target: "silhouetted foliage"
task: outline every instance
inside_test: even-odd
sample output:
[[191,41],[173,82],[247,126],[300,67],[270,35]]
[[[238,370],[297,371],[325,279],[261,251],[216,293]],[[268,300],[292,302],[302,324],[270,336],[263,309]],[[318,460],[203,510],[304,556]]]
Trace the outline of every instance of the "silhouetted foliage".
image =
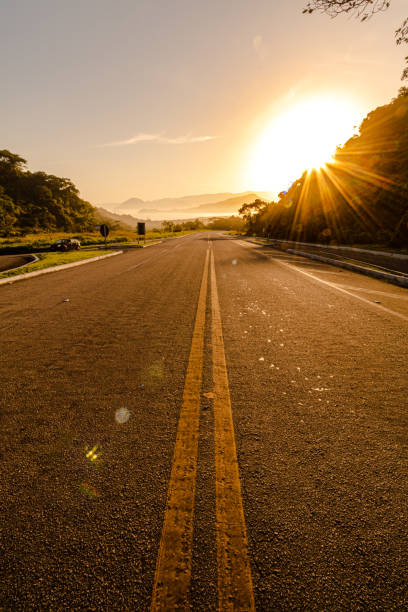
[[252,203],[245,203],[241,206],[239,210],[239,214],[242,215],[247,225],[248,233],[252,233],[256,231],[256,225],[259,214],[265,210],[266,203],[259,199],[257,199]]
[[267,234],[275,238],[311,242],[352,244],[357,243],[385,243],[403,247],[408,245],[408,88],[401,88],[398,97],[389,104],[378,108],[367,115],[360,127],[360,134],[353,136],[343,147],[338,148],[333,162],[327,164],[320,170],[305,171],[299,179],[295,181],[287,192],[280,192],[278,202],[264,203],[259,201],[241,207],[240,212],[246,222],[247,233]]
[[[392,0],[312,0],[307,3],[303,13],[311,14],[316,11],[327,14],[333,18],[342,13],[350,13],[364,21],[371,17],[374,14],[388,9]],[[408,43],[408,18],[406,18],[395,32],[395,38],[398,45],[402,43]],[[405,59],[407,65],[402,72],[401,80],[408,79],[408,55]]]
[[23,232],[40,230],[61,231],[83,231],[91,228],[94,223],[94,209],[90,204],[79,197],[79,192],[69,179],[49,175],[44,172],[30,172],[24,168],[26,162],[22,157],[3,149],[0,153],[0,234],[7,235],[14,232]]
[[165,221],[162,222],[162,227],[164,232],[176,232],[194,230],[198,230],[204,228],[204,224],[199,220],[201,219],[197,219],[193,221],[189,220],[183,222]]
[[303,13],[311,13],[317,11],[326,13],[332,17],[334,17],[341,13],[353,13],[363,20],[365,20],[375,13],[386,10],[390,5],[390,1],[384,0],[313,0],[307,3],[306,7],[303,11]]
[[211,230],[226,231],[233,231],[240,232],[244,230],[245,228],[243,220],[239,217],[233,215],[229,217],[222,217],[214,219],[208,221],[206,228]]

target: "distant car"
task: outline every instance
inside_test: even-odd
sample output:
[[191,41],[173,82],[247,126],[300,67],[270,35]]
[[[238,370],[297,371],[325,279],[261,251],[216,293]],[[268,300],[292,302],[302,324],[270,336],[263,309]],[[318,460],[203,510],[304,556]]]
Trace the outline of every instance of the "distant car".
[[78,250],[80,247],[80,241],[76,239],[70,238],[66,239],[62,239],[58,240],[53,244],[51,246],[51,250],[55,251],[59,251]]

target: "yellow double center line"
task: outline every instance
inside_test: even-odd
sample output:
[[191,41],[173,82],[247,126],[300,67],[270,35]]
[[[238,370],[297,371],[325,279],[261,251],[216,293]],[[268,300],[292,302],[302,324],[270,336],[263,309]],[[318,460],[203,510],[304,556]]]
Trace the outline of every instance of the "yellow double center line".
[[165,514],[157,562],[151,607],[151,612],[167,610],[190,610],[189,593],[191,574],[193,527],[198,448],[200,401],[202,377],[205,321],[209,264],[211,251],[211,282],[212,348],[214,401],[216,492],[216,516],[218,583],[218,610],[255,610],[239,475],[227,373],[213,251],[207,250],[202,280],[179,420]]

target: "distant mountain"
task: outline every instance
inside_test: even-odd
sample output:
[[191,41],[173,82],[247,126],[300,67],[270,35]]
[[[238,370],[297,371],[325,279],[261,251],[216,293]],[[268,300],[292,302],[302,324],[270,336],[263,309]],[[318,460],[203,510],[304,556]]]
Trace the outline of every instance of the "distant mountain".
[[136,209],[136,210],[145,205],[145,203],[142,199],[134,197],[133,197],[120,204],[118,207],[116,204],[116,210],[129,210]]
[[138,221],[144,221],[146,224],[146,229],[149,230],[161,227],[161,221],[145,221],[145,219],[137,218],[129,214],[117,214],[105,209],[101,207],[96,207],[96,211],[100,214],[101,218],[108,220],[117,221],[124,225],[129,227],[133,229],[137,227]]
[[204,223],[214,217],[211,217],[206,214],[200,217],[198,215],[190,216],[183,215],[179,217],[168,215],[161,219],[155,220],[140,218],[127,214],[122,215],[122,214],[113,213],[101,207],[96,207],[95,209],[97,214],[96,216],[97,222],[109,223],[109,221],[116,221],[120,223],[124,229],[128,228],[135,229],[139,221],[142,221],[146,223],[146,229],[149,230],[162,227],[163,221],[170,220],[176,223],[186,221],[194,221],[198,219]]
[[[227,192],[225,193],[195,195],[176,198],[165,198],[149,201],[144,201],[138,197],[131,198],[119,204],[106,204],[101,206],[105,209],[109,209],[113,214],[120,215],[129,215],[136,216],[140,219],[152,219],[157,220],[181,218],[185,218],[195,215],[199,216],[220,215],[227,215],[233,213],[237,213],[242,204],[258,198],[270,200],[270,194],[265,192],[245,192],[237,194]],[[121,220],[126,223],[129,223],[129,221]]]
[[119,212],[123,211],[132,212],[136,212],[142,209],[150,210],[154,211],[183,209],[204,204],[213,203],[235,195],[231,193],[221,193],[217,194],[209,194],[186,196],[176,198],[174,197],[163,198],[155,200],[145,201],[139,198],[133,197],[119,204],[102,205]]
[[237,196],[213,203],[207,203],[197,207],[189,209],[185,212],[201,214],[225,214],[238,213],[238,209],[245,203],[249,203],[260,197],[259,194],[250,192],[245,194]]

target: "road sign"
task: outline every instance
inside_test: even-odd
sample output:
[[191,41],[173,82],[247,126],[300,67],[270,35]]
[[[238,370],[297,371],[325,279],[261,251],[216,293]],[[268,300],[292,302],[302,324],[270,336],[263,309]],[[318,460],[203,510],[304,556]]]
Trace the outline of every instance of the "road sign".
[[137,227],[139,236],[140,235],[145,235],[146,233],[145,227],[145,223],[143,222],[138,222]]
[[102,224],[99,229],[102,236],[106,238],[109,234],[109,228],[106,224]]

